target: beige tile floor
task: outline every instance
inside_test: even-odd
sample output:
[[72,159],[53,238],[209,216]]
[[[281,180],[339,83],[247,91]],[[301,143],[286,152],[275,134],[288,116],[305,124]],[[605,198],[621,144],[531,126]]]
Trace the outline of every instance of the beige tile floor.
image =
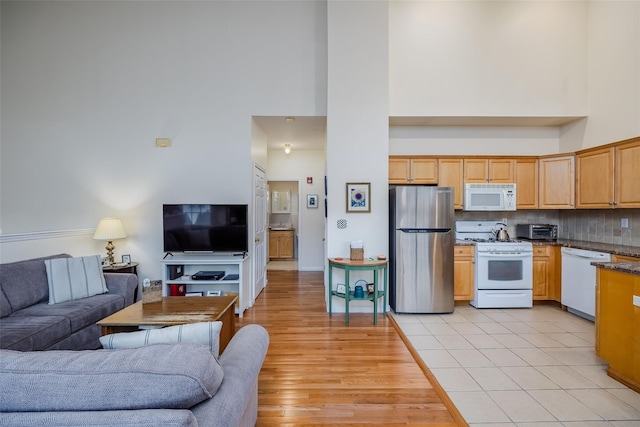
[[556,427],[560,426],[583,427],[640,427],[640,395],[606,375],[606,363],[594,354],[594,324],[557,307],[543,305],[528,309],[476,309],[470,306],[456,306],[453,314],[438,315],[392,314],[413,345],[466,420],[472,427]]

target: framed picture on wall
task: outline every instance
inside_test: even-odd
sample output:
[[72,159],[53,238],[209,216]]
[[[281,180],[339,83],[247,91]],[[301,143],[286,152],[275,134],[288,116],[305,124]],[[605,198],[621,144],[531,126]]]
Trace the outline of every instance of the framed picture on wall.
[[370,183],[346,183],[346,212],[351,213],[370,213],[371,209],[370,194]]
[[318,208],[318,195],[314,194],[308,194],[307,197],[307,208]]

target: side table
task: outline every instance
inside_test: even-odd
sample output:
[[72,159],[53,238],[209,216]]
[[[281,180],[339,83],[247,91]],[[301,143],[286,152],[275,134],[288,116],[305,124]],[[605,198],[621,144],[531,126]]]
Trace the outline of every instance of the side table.
[[[373,302],[373,323],[377,326],[377,305],[379,297],[383,297],[382,314],[386,315],[386,297],[388,290],[388,280],[387,276],[388,264],[388,260],[356,260],[337,258],[329,258],[329,268],[328,275],[329,279],[328,294],[329,300],[328,305],[330,317],[332,313],[332,298],[335,296],[345,299],[345,323],[349,326],[349,304],[350,300],[368,300]],[[364,298],[355,298],[354,292],[349,290],[349,277],[351,271],[362,271],[364,270],[373,272],[373,294],[369,294],[365,288]],[[332,279],[333,268],[343,269],[345,273],[345,294],[339,293],[333,288],[333,277]],[[381,271],[383,273],[384,281],[383,291],[378,288],[378,277]]]
[[[103,273],[131,273],[137,275],[137,268],[139,264],[137,262],[133,262],[125,265],[121,265],[107,266],[103,267]],[[135,288],[134,295],[134,302],[138,301],[138,287]]]

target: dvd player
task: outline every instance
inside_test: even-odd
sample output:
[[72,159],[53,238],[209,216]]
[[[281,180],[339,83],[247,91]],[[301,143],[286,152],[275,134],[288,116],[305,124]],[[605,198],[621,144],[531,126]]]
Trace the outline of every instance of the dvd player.
[[222,279],[223,276],[224,278],[225,272],[223,271],[199,271],[191,276],[192,281],[193,280],[218,280]]

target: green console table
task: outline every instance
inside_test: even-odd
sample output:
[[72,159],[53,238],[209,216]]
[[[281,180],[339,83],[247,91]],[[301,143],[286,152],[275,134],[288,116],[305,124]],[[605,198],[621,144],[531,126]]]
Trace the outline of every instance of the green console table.
[[[377,306],[379,298],[383,297],[382,306],[382,313],[386,316],[386,298],[388,286],[388,280],[387,276],[388,264],[388,260],[353,260],[346,258],[329,258],[329,266],[328,275],[329,279],[328,294],[328,307],[329,317],[332,313],[332,302],[333,296],[339,297],[345,299],[345,319],[346,325],[349,325],[349,304],[350,300],[368,300],[373,302],[373,323],[377,326]],[[373,293],[369,294],[365,286],[364,291],[364,296],[361,298],[355,298],[354,291],[349,291],[349,277],[351,271],[362,271],[364,270],[373,272]],[[343,269],[345,273],[345,293],[338,293],[333,285],[333,268]],[[378,277],[382,271],[384,285],[383,290],[379,290]]]

